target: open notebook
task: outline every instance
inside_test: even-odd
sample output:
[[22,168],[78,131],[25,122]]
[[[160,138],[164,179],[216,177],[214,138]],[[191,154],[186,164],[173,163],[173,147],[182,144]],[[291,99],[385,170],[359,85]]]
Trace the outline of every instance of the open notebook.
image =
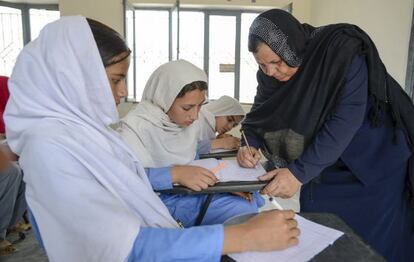
[[254,168],[244,168],[239,166],[236,160],[220,160],[213,158],[209,158],[205,159],[195,160],[188,164],[190,165],[203,167],[212,171],[221,182],[238,181],[258,181],[257,177],[265,174],[266,172],[262,165],[260,163]]
[[299,244],[297,245],[281,251],[263,252],[251,252],[232,254],[228,255],[238,262],[249,262],[253,261],[268,262],[301,262],[308,261],[327,247],[335,242],[339,237],[343,235],[343,232],[318,224],[304,218],[298,215],[295,215],[295,219],[297,220],[299,229],[301,230],[301,234],[299,237]]

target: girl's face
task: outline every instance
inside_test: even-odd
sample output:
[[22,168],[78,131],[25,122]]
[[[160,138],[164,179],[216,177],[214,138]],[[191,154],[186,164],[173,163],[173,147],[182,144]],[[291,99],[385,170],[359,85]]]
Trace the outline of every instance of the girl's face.
[[265,74],[278,80],[284,82],[289,80],[297,71],[299,67],[291,67],[284,62],[267,44],[261,43],[258,47],[256,53],[253,53],[256,61],[259,65],[261,69]]
[[[125,79],[128,71],[129,63],[129,57],[117,63],[109,66],[105,68],[106,73],[111,87],[112,92],[116,105],[119,105],[122,98],[127,96],[127,91]],[[114,57],[113,60],[124,58],[127,54],[127,51]]]
[[239,124],[242,119],[242,116],[218,116],[214,118],[216,119],[216,130],[220,136],[221,133],[222,134],[226,133]]
[[176,98],[167,113],[171,121],[182,127],[186,127],[192,124],[196,120],[198,119],[198,115],[201,107],[204,104],[206,95],[206,91],[203,91],[196,89],[186,93],[183,97]]

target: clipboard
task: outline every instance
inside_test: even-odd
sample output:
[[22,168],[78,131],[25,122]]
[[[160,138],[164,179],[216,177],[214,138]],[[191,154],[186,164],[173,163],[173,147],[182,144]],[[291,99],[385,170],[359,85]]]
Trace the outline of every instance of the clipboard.
[[232,150],[228,151],[224,151],[222,152],[212,153],[200,154],[199,157],[201,159],[210,158],[214,158],[218,159],[230,157],[236,157],[237,155],[238,150]]
[[220,182],[214,185],[200,191],[193,191],[193,190],[181,185],[174,185],[172,189],[163,190],[155,191],[163,194],[187,194],[191,195],[200,194],[225,193],[236,192],[247,192],[258,191],[265,187],[269,181],[232,181],[228,182]]

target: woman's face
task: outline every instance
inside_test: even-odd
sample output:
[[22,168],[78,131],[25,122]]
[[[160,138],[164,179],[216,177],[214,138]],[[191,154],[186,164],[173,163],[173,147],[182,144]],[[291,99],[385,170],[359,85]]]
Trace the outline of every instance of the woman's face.
[[215,116],[216,124],[216,131],[217,131],[219,135],[222,134],[226,133],[239,124],[242,119],[242,116],[217,116],[216,118]]
[[170,108],[167,113],[171,121],[182,127],[186,127],[192,124],[196,120],[198,119],[198,115],[201,107],[204,104],[206,95],[206,91],[203,91],[196,89],[186,93],[183,97],[177,98],[175,100]]
[[[129,57],[117,63],[109,66],[105,68],[106,72],[111,88],[112,92],[116,105],[119,105],[122,98],[127,96],[126,80],[126,76],[128,71],[129,63]],[[127,54],[127,52],[123,52],[112,59],[115,61],[124,58]]]
[[258,63],[261,69],[265,74],[278,80],[284,82],[289,80],[297,71],[299,67],[291,67],[286,64],[267,44],[262,43],[257,47],[257,52],[253,54],[257,63]]

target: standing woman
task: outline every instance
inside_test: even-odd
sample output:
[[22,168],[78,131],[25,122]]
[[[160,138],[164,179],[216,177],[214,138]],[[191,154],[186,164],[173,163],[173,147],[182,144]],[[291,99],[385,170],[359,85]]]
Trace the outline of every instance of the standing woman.
[[[278,168],[263,176],[262,180],[273,179],[262,193],[286,198],[293,196],[301,186],[301,212],[330,212],[339,215],[365,240],[389,261],[413,261],[413,248],[408,255],[407,244],[413,245],[413,232],[412,207],[408,203],[408,164],[412,154],[414,138],[414,111],[412,102],[393,78],[389,75],[380,59],[374,44],[366,34],[356,26],[348,24],[336,24],[317,28],[299,22],[290,14],[281,10],[273,9],[260,14],[251,25],[249,35],[249,48],[260,67],[257,73],[258,87],[253,107],[242,124],[250,144],[256,149],[262,149],[263,153]],[[250,154],[246,147],[242,147],[238,154],[238,161],[242,166],[252,167],[260,157],[257,150]]]

